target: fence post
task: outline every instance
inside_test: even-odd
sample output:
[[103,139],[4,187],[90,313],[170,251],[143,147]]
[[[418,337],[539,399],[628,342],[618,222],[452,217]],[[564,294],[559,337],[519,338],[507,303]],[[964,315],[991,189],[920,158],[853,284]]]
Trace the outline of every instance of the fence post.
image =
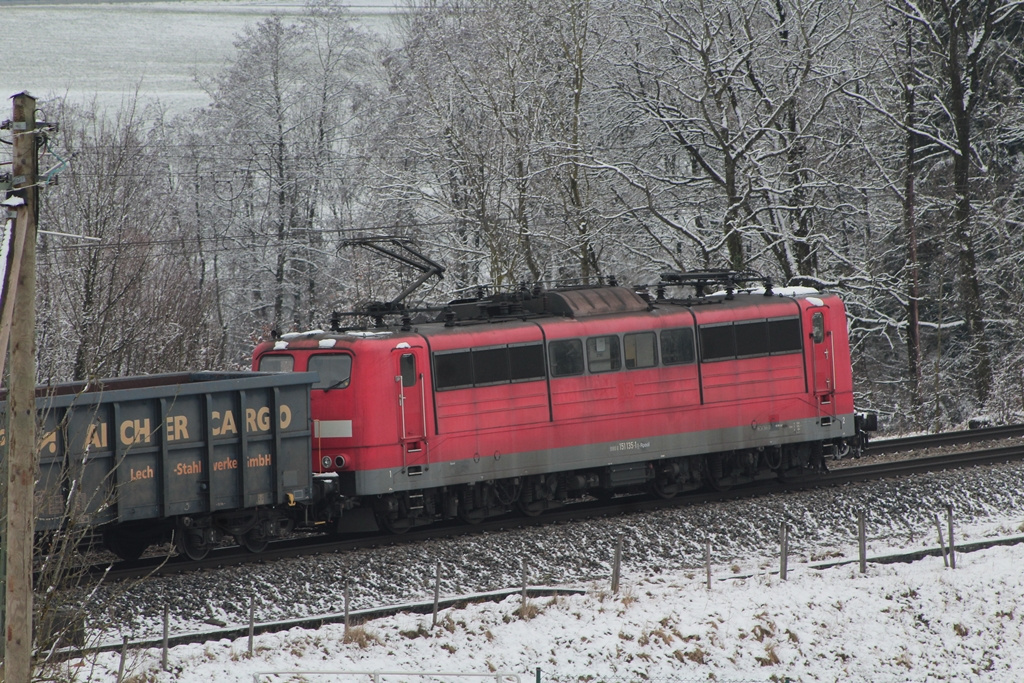
[[169,629],[169,606],[165,605],[163,615],[163,626],[162,653],[161,666],[163,671],[168,671],[168,651]]
[[128,636],[124,636],[122,647],[120,654],[120,659],[116,683],[121,683],[123,679],[125,664],[128,641]]
[[345,578],[344,595],[344,637],[348,636],[350,625],[350,619],[349,615],[350,609],[350,582],[348,577]]
[[859,565],[861,574],[866,573],[866,535],[865,514],[863,510],[858,510],[858,534],[859,556]]
[[611,590],[613,594],[617,594],[619,590],[620,571],[622,554],[623,540],[621,534],[618,538],[613,563],[613,568],[611,582]]
[[705,545],[705,558],[706,580],[706,589],[711,591],[711,540],[708,538]]
[[439,605],[439,595],[440,573],[441,564],[439,560],[436,562],[435,575],[434,597],[432,617],[432,628],[436,627]]
[[788,527],[785,521],[783,521],[780,526],[780,577],[783,581],[787,580],[788,544]]
[[524,615],[527,602],[528,574],[528,560],[524,557],[522,560],[522,583],[521,604],[521,608]]
[[248,657],[252,659],[254,646],[254,596],[250,595],[249,615],[248,626]]
[[944,566],[949,567],[949,562],[946,551],[946,548],[943,536],[942,528],[940,523],[938,514],[934,514],[934,520],[938,536],[938,540],[944,563]]
[[952,503],[947,506],[947,518],[949,547],[949,565],[952,570],[956,568],[954,541],[953,508]]

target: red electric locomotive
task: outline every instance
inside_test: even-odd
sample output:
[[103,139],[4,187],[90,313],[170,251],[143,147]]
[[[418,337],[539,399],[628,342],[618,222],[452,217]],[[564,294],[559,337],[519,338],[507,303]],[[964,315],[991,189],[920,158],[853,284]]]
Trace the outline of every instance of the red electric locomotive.
[[[254,370],[319,373],[311,395],[313,466],[322,490],[335,491],[334,499],[351,519],[371,511],[378,523],[395,531],[456,516],[470,522],[517,508],[529,516],[585,494],[599,497],[644,489],[665,497],[704,486],[720,488],[824,465],[825,456],[857,446],[864,426],[854,412],[850,355],[844,306],[839,297],[807,289],[741,288],[751,277],[718,273],[666,274],[654,295],[612,285],[525,291],[453,302],[437,315],[387,326],[380,317],[376,327],[290,334],[256,347]],[[693,286],[698,294],[675,299],[665,295],[673,286]],[[701,295],[717,281],[724,291]]]

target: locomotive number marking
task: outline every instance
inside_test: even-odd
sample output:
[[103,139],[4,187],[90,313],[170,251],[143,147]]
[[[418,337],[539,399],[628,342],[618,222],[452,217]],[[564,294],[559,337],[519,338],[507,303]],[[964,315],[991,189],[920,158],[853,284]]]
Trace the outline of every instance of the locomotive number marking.
[[626,441],[611,445],[610,448],[610,452],[619,452],[639,450],[644,450],[650,448],[650,441],[639,441],[635,440],[633,441]]

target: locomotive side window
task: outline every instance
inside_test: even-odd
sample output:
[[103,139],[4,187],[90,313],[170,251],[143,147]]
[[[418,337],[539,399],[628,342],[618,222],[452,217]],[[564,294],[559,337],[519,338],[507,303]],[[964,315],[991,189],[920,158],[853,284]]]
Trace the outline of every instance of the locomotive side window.
[[461,387],[468,387],[473,385],[473,362],[471,350],[446,353],[434,353],[434,372],[436,388],[440,390]]
[[510,372],[507,346],[499,348],[472,350],[473,366],[473,383],[478,386],[487,384],[506,383],[510,381]]
[[541,344],[525,344],[525,345],[508,346],[509,363],[512,381],[540,380],[545,378],[545,372],[543,348]]
[[549,356],[552,377],[558,377],[583,374],[583,363],[582,342],[578,339],[551,341],[549,347]]
[[769,350],[769,331],[767,321],[762,320],[739,323],[734,324],[734,330],[736,342],[736,355],[742,358],[763,355],[767,355]]
[[656,337],[654,332],[646,332],[642,333],[628,334],[623,335],[623,349],[625,360],[625,365],[627,369],[654,367],[657,363],[656,349]]
[[812,319],[812,335],[814,343],[821,343],[824,339],[824,321],[822,313],[818,312],[813,314]]
[[328,390],[336,388],[346,388],[349,384],[351,375],[352,359],[350,355],[334,353],[335,354],[318,354],[310,357],[307,366],[308,371],[319,373],[319,380],[312,385],[312,389],[321,389]]
[[591,373],[607,372],[621,369],[621,358],[619,340],[617,336],[607,336],[587,338],[587,352],[588,368]]
[[712,361],[736,357],[736,344],[733,326],[731,323],[726,325],[704,326],[700,327],[701,361]]
[[666,329],[661,332],[661,349],[662,361],[664,365],[685,364],[694,362],[695,358],[692,328]]
[[285,372],[290,372],[294,370],[294,360],[293,356],[286,354],[276,354],[272,355],[265,355],[261,357],[258,366],[258,370],[264,372],[272,372],[276,373]]
[[435,388],[441,390],[545,379],[543,345],[536,343],[445,352],[433,353]]
[[772,319],[768,321],[769,332],[770,354],[776,354],[796,352],[802,351],[800,322],[798,318],[788,318],[784,319]]

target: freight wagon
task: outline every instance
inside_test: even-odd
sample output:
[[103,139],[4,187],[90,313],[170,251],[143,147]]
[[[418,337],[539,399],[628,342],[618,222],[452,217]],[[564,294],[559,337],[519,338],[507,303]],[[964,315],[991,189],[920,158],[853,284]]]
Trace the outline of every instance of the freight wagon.
[[[310,389],[314,374],[218,373],[201,372],[103,380],[84,384],[61,384],[37,389],[39,424],[39,472],[35,490],[37,531],[46,532],[69,525],[99,529],[108,547],[123,558],[137,558],[148,545],[170,537],[184,554],[198,559],[227,534],[257,552],[271,539],[290,531],[295,519],[287,509],[309,504],[314,498],[310,445]],[[0,402],[0,457],[6,457],[6,402]]]

